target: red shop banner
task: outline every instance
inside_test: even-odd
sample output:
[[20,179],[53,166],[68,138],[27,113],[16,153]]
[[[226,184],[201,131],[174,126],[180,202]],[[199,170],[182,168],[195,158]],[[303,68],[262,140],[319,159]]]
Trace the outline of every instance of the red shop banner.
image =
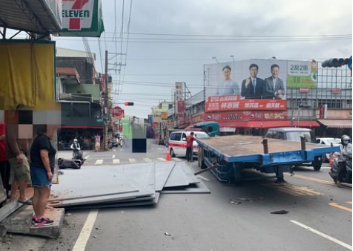
[[192,118],[192,124],[197,124],[195,123],[203,122],[204,120],[204,114],[200,114],[198,115],[193,115]]
[[275,111],[273,110],[280,111],[286,111],[286,100],[263,99],[249,99],[237,100],[239,99],[230,100],[216,101],[216,99],[209,99],[205,105],[205,111],[208,112],[231,111],[237,111],[241,110],[252,111]]
[[269,112],[265,111],[242,111],[244,112],[238,111],[240,112],[228,112],[212,113],[208,113],[204,114],[204,121],[213,121],[217,122],[234,121],[256,121],[277,120],[287,120],[287,113],[285,112],[280,111],[276,112],[272,111]]

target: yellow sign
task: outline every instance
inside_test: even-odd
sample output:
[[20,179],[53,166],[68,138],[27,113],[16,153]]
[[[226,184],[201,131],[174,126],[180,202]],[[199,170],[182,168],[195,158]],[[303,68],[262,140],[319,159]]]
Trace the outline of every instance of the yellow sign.
[[161,118],[164,120],[168,118],[168,112],[162,112],[161,114]]

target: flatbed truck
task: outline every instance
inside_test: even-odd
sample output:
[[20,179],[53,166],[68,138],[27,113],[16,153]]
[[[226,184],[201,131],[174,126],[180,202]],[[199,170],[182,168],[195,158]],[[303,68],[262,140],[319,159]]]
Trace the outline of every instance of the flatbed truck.
[[311,162],[315,165],[321,165],[322,161],[322,155],[328,153],[340,151],[339,147],[335,146],[330,146],[305,142],[304,138],[299,142],[271,139],[254,136],[232,135],[234,136],[226,136],[201,139],[196,139],[199,146],[198,153],[198,164],[201,169],[209,168],[219,181],[230,182],[233,180],[237,182],[243,181],[242,172],[245,169],[255,169],[265,174],[275,173],[278,181],[283,181],[283,172],[292,172],[293,167],[306,163]]

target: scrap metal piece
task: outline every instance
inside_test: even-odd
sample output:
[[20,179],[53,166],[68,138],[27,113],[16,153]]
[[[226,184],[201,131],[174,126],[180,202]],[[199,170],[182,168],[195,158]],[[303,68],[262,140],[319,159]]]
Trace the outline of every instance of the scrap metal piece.
[[286,210],[278,210],[280,211],[274,211],[270,213],[272,214],[286,214],[290,212]]

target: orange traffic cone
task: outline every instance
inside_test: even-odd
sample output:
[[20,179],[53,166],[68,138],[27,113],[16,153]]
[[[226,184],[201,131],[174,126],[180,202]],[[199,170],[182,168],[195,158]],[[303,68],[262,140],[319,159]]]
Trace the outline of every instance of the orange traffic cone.
[[329,160],[329,166],[332,166],[334,158],[334,154],[331,154]]
[[171,156],[169,150],[169,148],[167,148],[166,157],[165,156],[166,161],[171,161]]

